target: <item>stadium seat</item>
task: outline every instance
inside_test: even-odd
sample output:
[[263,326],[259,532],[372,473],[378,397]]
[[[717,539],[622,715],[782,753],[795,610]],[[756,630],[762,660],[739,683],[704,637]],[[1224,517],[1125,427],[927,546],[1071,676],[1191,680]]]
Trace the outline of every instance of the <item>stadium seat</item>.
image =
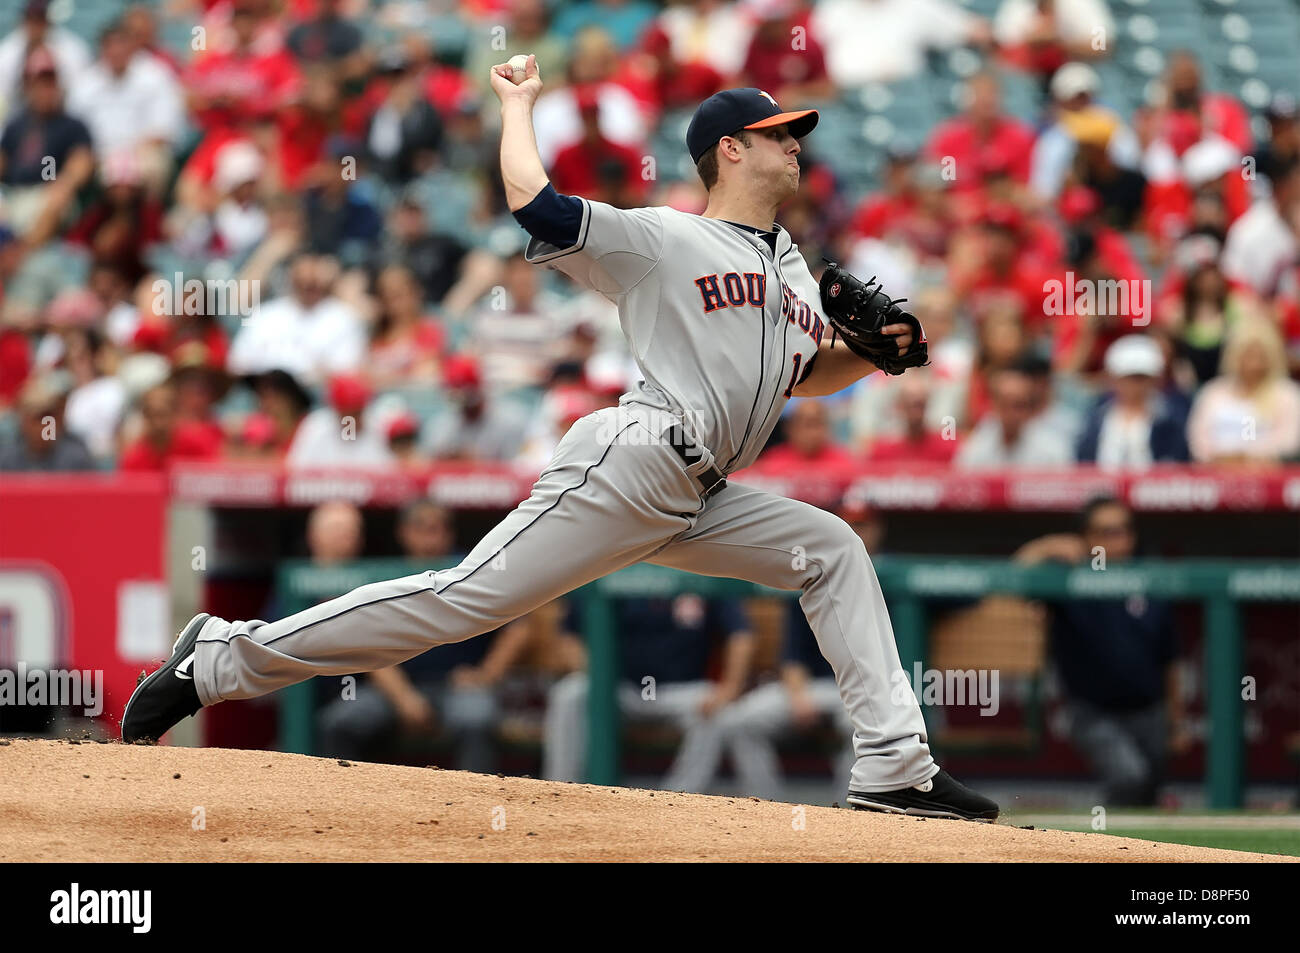
[[962,5],[972,13],[986,18],[991,20],[996,14],[998,9],[1001,5],[1001,0],[961,0]]
[[436,388],[420,386],[389,389],[386,393],[399,399],[423,424],[444,412],[451,406],[443,392]]
[[1232,45],[1217,54],[1214,61],[1230,76],[1251,76],[1257,72],[1259,64],[1259,57],[1252,48],[1244,45]]
[[1186,14],[1189,10],[1189,0],[1119,0],[1114,6],[1114,12],[1117,18],[1127,15],[1139,13],[1145,13],[1152,16]]
[[194,36],[194,23],[167,18],[160,21],[158,34],[159,42],[163,49],[182,58],[189,57]]
[[1166,52],[1177,49],[1186,48],[1198,51],[1207,45],[1207,31],[1198,10],[1193,7],[1180,9],[1176,11],[1152,11],[1133,15],[1122,22],[1119,41],[1152,46]]
[[1247,107],[1253,110],[1259,111],[1264,109],[1272,98],[1273,90],[1265,81],[1257,77],[1249,77],[1242,81],[1235,90],[1230,86],[1228,90],[1242,100]]
[[436,18],[432,25],[432,47],[436,55],[459,61],[463,56],[470,41],[470,29],[461,18],[453,14],[445,14]]
[[1011,115],[1023,121],[1033,124],[1037,122],[1044,104],[1042,91],[1036,81],[1026,74],[1009,70],[1000,72],[999,77],[1001,86],[1003,107]]
[[1101,103],[1127,115],[1143,100],[1143,86],[1141,82],[1135,84],[1131,73],[1114,60],[1104,60],[1094,65],[1101,82],[1098,99]]

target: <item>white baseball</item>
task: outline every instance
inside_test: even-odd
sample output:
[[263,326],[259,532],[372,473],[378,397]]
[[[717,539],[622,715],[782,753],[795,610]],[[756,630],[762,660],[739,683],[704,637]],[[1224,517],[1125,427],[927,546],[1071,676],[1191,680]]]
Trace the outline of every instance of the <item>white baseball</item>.
[[525,78],[528,56],[525,54],[519,54],[511,57],[508,61],[508,65],[512,68],[512,80],[515,84],[519,84]]

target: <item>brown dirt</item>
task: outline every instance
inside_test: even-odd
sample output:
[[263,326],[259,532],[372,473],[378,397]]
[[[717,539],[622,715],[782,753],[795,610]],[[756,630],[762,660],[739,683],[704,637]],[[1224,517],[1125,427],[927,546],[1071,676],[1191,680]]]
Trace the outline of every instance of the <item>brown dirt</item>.
[[[0,861],[947,861],[1277,861],[1295,858],[1138,841],[1109,836],[902,817],[727,797],[710,797],[560,783],[387,765],[354,764],[273,752],[14,740],[0,746]],[[193,830],[196,807],[202,807],[207,829]],[[801,809],[807,822],[801,831],[792,823]]]

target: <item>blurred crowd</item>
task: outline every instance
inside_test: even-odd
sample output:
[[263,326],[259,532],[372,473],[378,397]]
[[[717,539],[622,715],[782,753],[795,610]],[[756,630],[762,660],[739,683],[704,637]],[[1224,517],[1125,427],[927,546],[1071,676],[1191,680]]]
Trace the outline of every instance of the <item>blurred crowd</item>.
[[[836,130],[818,130],[803,143],[803,189],[781,215],[816,273],[825,255],[907,297],[930,336],[932,366],[893,380],[877,374],[816,407],[795,401],[761,465],[773,469],[889,462],[983,468],[1086,463],[1125,469],[1179,461],[1264,464],[1300,459],[1300,128],[1295,97],[1279,90],[1257,111],[1206,83],[1195,53],[1174,52],[1139,109],[1118,111],[1106,102],[1097,71],[1117,27],[1104,0],[1004,0],[987,20],[950,0],[698,0],[694,2],[498,0],[184,0],[121,6],[90,35],[52,19],[62,8],[48,0],[14,0],[22,10],[0,53],[0,470],[161,469],[177,459],[244,459],[302,465],[417,467],[443,459],[509,461],[540,468],[571,421],[615,400],[637,373],[619,332],[615,305],[523,260],[524,234],[503,205],[488,68],[519,51],[536,52],[547,87],[535,110],[538,146],[558,190],[624,206],[664,204],[698,212],[705,192],[659,144],[704,96],[730,85],[758,85],[789,107],[820,106],[830,127],[838,103],[921,76],[936,51],[967,50],[975,57],[956,109],[918,141],[893,140],[869,189],[850,185],[818,145]],[[1032,76],[1039,98],[1027,116],[1003,108],[1006,76]]]

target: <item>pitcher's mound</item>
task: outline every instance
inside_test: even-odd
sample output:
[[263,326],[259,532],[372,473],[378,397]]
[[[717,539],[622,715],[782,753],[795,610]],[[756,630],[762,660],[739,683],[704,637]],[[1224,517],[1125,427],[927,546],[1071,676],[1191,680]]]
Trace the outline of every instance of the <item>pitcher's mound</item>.
[[1239,861],[1288,859],[1282,857],[1140,841],[1096,834],[1020,830],[1013,827],[920,819],[728,797],[710,797],[560,783],[408,767],[354,763],[269,752],[14,740],[0,743],[0,861],[695,861]]

